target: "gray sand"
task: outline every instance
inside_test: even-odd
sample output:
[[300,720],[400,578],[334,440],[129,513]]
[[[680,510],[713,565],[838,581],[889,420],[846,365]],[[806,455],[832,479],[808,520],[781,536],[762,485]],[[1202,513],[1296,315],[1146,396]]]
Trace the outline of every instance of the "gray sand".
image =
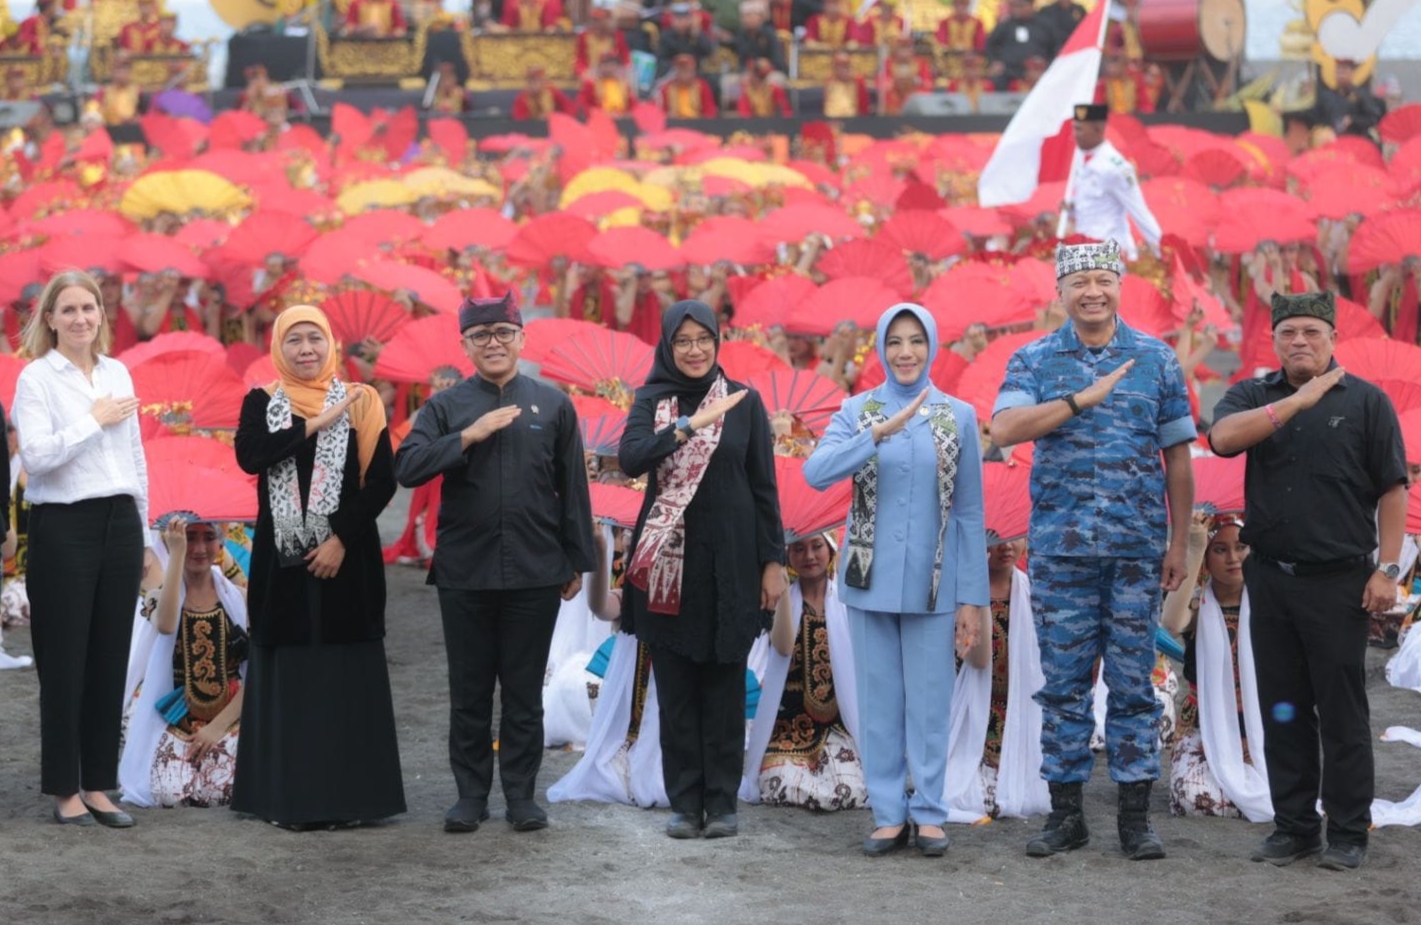
[[[1165,923],[1380,923],[1421,921],[1421,831],[1390,828],[1373,833],[1370,860],[1359,874],[1326,873],[1305,862],[1283,870],[1249,862],[1246,855],[1270,829],[1234,820],[1168,819],[1162,792],[1155,794],[1155,820],[1170,856],[1161,862],[1133,864],[1120,857],[1114,831],[1114,791],[1101,764],[1087,791],[1092,844],[1070,855],[1038,862],[1020,851],[1041,820],[950,828],[953,844],[945,860],[929,860],[908,852],[875,861],[860,856],[857,843],[871,826],[867,812],[820,814],[742,806],[740,838],[715,842],[675,842],[662,835],[667,812],[594,804],[554,805],[550,830],[516,835],[500,818],[502,798],[494,797],[494,819],[473,835],[445,836],[439,823],[454,794],[446,757],[446,672],[436,601],[418,569],[391,567],[388,643],[409,812],[396,820],[354,831],[295,834],[217,808],[138,811],[139,827],[129,831],[59,827],[49,820],[50,801],[38,791],[37,685],[33,670],[0,672],[0,923],[126,923],[253,922],[291,923],[542,922],[836,922]],[[1383,674],[1385,653],[1369,655],[1369,689],[1376,732],[1390,725],[1421,725],[1421,695],[1388,687]],[[1403,743],[1376,744],[1378,797],[1401,800],[1421,782],[1421,752]],[[540,784],[552,783],[575,763],[577,754],[549,751]],[[387,540],[403,525],[404,492],[382,519]],[[28,631],[7,631],[6,647],[13,655],[30,653]]]

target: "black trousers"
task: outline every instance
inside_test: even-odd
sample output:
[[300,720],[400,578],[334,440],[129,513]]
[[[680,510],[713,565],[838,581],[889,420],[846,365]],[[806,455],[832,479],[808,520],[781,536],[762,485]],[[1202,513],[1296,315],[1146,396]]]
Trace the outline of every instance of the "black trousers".
[[31,610],[31,633],[40,685],[41,787],[44,794],[67,797],[81,790],[98,791],[116,788],[124,688],[133,623],[143,565],[144,535],[133,497],[122,495],[67,504],[34,504],[29,517],[27,589]]
[[1370,617],[1361,607],[1363,591],[1373,569],[1367,563],[1337,575],[1290,577],[1273,566],[1249,558],[1244,567],[1251,614],[1251,633],[1265,740],[1265,756],[1277,829],[1294,835],[1313,836],[1322,826],[1315,807],[1320,791],[1329,842],[1366,845],[1374,790],[1374,767],[1368,702],[1365,690],[1365,658]]
[[737,794],[743,770],[745,737],[745,664],[699,663],[663,648],[651,647],[651,662],[658,700],[663,776],[671,810],[694,816],[716,816],[737,812]]
[[440,588],[439,596],[447,654],[450,691],[449,755],[459,797],[487,801],[493,785],[492,711],[495,681],[501,690],[498,765],[505,800],[533,800],[544,743],[542,692],[552,636],[560,605],[560,586],[514,591],[471,591]]

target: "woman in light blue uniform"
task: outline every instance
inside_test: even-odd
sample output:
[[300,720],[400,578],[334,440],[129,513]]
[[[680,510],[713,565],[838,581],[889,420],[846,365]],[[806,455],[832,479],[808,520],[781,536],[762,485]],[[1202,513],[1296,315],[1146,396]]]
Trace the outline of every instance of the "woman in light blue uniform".
[[[914,825],[917,845],[924,855],[939,856],[946,850],[944,780],[950,706],[954,680],[954,645],[964,651],[976,640],[980,608],[989,606],[979,433],[975,410],[933,386],[927,373],[939,348],[935,321],[923,307],[902,302],[889,308],[878,321],[876,345],[888,379],[875,389],[846,400],[803,469],[808,483],[819,490],[850,476],[854,481],[846,544],[840,567],[839,596],[847,607],[854,654],[862,739],[859,743],[876,830],[863,841],[866,855],[886,854],[908,843]],[[911,797],[907,791],[908,771],[915,785]]]

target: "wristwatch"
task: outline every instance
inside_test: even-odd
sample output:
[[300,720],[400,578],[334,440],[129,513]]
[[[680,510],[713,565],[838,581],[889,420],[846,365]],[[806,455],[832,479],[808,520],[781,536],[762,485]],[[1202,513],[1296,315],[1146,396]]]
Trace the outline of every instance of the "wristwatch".
[[1396,581],[1400,579],[1400,567],[1398,563],[1392,562],[1379,564],[1377,568],[1388,580]]
[[688,440],[692,437],[695,431],[688,416],[683,415],[678,417],[675,423],[675,429],[684,435]]

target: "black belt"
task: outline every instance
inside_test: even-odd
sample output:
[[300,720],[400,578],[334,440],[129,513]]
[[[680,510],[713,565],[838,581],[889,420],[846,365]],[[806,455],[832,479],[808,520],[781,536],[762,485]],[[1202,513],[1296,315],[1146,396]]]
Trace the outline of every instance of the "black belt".
[[1368,555],[1361,555],[1339,559],[1316,562],[1284,562],[1253,552],[1252,557],[1260,562],[1288,575],[1296,577],[1307,577],[1343,573],[1369,563],[1372,558]]

